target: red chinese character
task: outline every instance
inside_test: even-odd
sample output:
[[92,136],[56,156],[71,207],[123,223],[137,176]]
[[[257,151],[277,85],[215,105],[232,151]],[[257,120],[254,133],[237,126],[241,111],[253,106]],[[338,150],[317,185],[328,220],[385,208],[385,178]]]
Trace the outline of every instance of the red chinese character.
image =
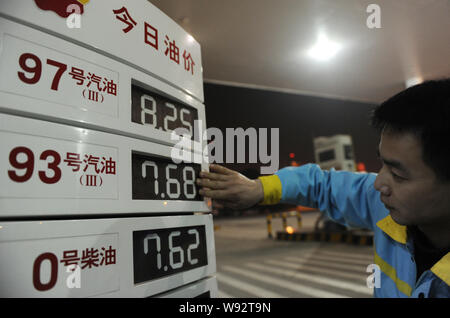
[[152,46],[157,50],[158,50],[158,30],[146,22],[144,22],[144,29],[145,37],[144,39],[145,43],[146,43]]
[[89,72],[87,78],[89,81],[86,87],[91,87],[89,86],[93,83],[96,83],[98,91],[102,91],[103,90],[100,85],[101,83],[102,78],[101,77]]
[[192,76],[194,71],[194,66],[195,64],[192,58],[190,53],[187,54],[186,50],[185,49],[183,53],[184,63],[184,67],[186,71],[191,71]]
[[[130,15],[128,11],[125,7],[120,8],[122,9],[113,10],[113,13],[116,14],[116,18],[121,21],[125,23],[128,26],[122,31],[125,33],[129,32],[133,27],[137,25],[137,22],[134,21]],[[122,14],[120,17],[119,14]]]
[[166,35],[164,43],[166,44],[166,46],[165,55],[167,56],[170,51],[170,59],[174,61],[178,64],[179,64],[179,49],[176,45],[174,39],[171,43],[167,35]]
[[86,78],[84,75],[84,70],[74,67],[73,66],[70,73],[69,71],[69,75],[71,75],[73,79],[77,80],[77,85],[83,85],[84,81]]
[[108,246],[110,247],[106,250],[103,246],[102,249],[104,253],[101,253],[102,257],[100,264],[100,265],[104,265],[106,266],[112,264],[116,264],[116,250],[111,248],[113,247],[112,246]]
[[92,249],[86,248],[84,251],[83,249],[81,263],[84,265],[80,268],[83,269],[87,267],[90,268],[92,268],[92,266],[98,267],[99,256],[98,253],[98,249],[90,248]]
[[63,161],[68,163],[67,165],[70,167],[75,167],[71,170],[75,172],[80,170],[80,165],[82,162],[80,159],[80,154],[76,153],[72,153],[68,152],[67,154],[66,152],[66,159]]
[[90,155],[85,155],[85,159],[83,161],[85,164],[83,171],[85,173],[89,166],[90,165],[94,166],[94,168],[97,174],[101,171],[97,168],[97,165],[99,161],[99,157],[97,157]]
[[60,261],[62,264],[63,262],[66,267],[73,264],[78,265],[78,261],[81,259],[78,256],[78,251],[76,250],[70,250],[68,251],[64,251],[62,260]]
[[116,162],[112,160],[112,158],[107,159],[104,157],[102,157],[102,162],[101,162],[103,166],[100,172],[101,173],[105,172],[105,174],[116,174]]
[[106,91],[107,93],[112,95],[117,96],[117,84],[112,80],[108,81],[108,79],[106,78],[104,78],[103,83],[104,84],[103,91],[107,90]]

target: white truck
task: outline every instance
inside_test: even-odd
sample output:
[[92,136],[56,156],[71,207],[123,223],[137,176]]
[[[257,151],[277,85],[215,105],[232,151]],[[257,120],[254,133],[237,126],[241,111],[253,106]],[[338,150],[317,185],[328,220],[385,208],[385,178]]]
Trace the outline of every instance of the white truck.
[[334,168],[337,170],[356,171],[356,166],[354,158],[353,145],[351,135],[333,135],[335,136],[323,137],[318,137],[314,138],[315,162],[323,169],[327,170]]

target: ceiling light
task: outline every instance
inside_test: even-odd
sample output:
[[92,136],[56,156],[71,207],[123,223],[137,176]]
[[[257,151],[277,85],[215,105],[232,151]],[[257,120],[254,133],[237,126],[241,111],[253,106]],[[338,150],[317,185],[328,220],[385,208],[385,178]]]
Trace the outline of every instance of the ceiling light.
[[423,82],[423,79],[420,77],[416,77],[418,76],[414,77],[413,77],[406,80],[405,83],[406,88],[408,88],[412,86],[414,86]]
[[308,56],[315,59],[319,61],[326,61],[330,59],[335,56],[337,52],[341,49],[341,45],[339,43],[329,40],[326,35],[322,33],[323,34],[319,34],[319,37],[317,42],[308,52]]
[[187,38],[188,42],[188,43],[192,43],[196,41],[195,40],[192,36],[188,34]]

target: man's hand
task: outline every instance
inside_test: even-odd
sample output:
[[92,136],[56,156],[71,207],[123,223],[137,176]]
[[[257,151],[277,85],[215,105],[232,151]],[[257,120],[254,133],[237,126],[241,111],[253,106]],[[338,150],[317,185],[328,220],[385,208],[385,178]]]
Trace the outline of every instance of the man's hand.
[[244,209],[252,206],[262,201],[264,197],[263,188],[260,179],[252,180],[235,171],[226,168],[219,165],[211,164],[210,167],[210,172],[202,171],[196,182],[202,187],[199,192],[202,195],[213,199],[212,202],[213,208],[221,208],[228,207],[234,209]]

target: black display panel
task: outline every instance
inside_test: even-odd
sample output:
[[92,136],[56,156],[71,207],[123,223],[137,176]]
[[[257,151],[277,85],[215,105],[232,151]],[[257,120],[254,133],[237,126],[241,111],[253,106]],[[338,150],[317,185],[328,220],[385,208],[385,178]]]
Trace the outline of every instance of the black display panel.
[[141,283],[197,268],[208,264],[205,225],[195,226],[169,228],[149,230],[133,231],[133,257],[134,279],[135,284]]
[[174,164],[170,158],[164,158],[136,153],[132,153],[132,199],[141,200],[178,200],[203,201],[203,199],[199,194],[199,188],[195,182],[201,170],[201,165],[190,163],[188,164],[184,163]]
[[194,139],[194,135],[200,135],[198,134],[194,134],[195,125],[195,120],[198,120],[198,111],[194,108],[180,103],[154,92],[142,88],[136,85],[131,86],[132,92],[131,115],[132,122],[138,123],[143,125],[147,125],[160,130],[170,132],[178,128],[184,128],[189,131],[192,139]]
[[319,153],[319,161],[322,162],[328,161],[330,160],[334,160],[336,158],[334,149],[329,150],[325,151]]

